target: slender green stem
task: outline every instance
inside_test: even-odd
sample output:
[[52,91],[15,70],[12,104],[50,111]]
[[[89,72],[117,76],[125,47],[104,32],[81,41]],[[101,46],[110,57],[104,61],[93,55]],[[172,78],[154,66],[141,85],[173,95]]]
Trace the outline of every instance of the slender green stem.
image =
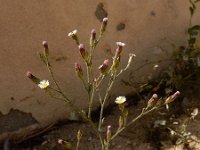
[[82,79],[81,79],[84,87],[87,92],[88,88],[88,87],[86,82],[84,78]]
[[100,34],[96,42],[96,46],[94,47],[96,47],[103,35],[104,34]]
[[99,75],[101,76],[97,79],[96,88],[99,88],[100,85],[104,79],[105,79],[106,75]]
[[91,75],[92,77],[92,51],[90,47],[90,49],[88,59],[87,58],[85,65],[86,63],[87,78],[87,82],[88,86],[87,90],[88,96],[88,104],[89,102],[88,107],[88,118],[92,117],[91,116],[91,105],[90,107],[91,103],[91,100],[92,102],[91,97],[91,91],[93,87],[91,86],[93,86],[91,82],[91,77],[92,79]]
[[152,109],[146,111],[146,110],[144,107],[141,113],[135,118],[129,122],[126,126],[124,126],[118,130],[116,132],[111,138],[112,141],[118,134],[120,134],[123,130],[124,132],[124,128],[125,129],[129,126],[131,125],[143,116],[155,110],[156,108],[157,110],[157,107],[153,107]]
[[103,116],[104,106],[108,97],[110,91],[113,85],[114,81],[114,79],[110,78],[108,85],[108,89],[107,87],[106,92],[102,102],[101,105],[100,115],[99,120],[98,130],[101,131],[102,121]]
[[[74,111],[80,115],[82,119],[86,120],[90,125],[96,133],[100,140],[101,144],[103,144],[103,140],[100,133],[97,128],[95,124],[90,120],[92,119],[86,118],[88,117],[84,114],[86,113],[84,113],[73,104],[69,98],[64,95],[66,94],[64,94],[59,86],[56,81],[54,77],[52,77],[57,86],[57,87],[59,90],[61,94],[65,100],[67,103],[68,101],[68,103]],[[53,75],[53,73],[50,74]]]
[[55,89],[56,91],[62,94],[62,91],[55,78],[52,70],[50,66],[49,59],[48,61],[48,56],[45,55],[46,60],[47,68],[52,78],[52,79],[58,90]]
[[89,65],[91,64],[87,63],[86,62],[86,66],[87,76],[87,81],[89,85],[90,83],[90,66]]
[[76,150],[79,150],[80,141],[79,140],[77,141]]
[[88,91],[87,89],[88,95],[88,103],[89,101],[88,108],[88,118],[91,118],[91,114],[93,101],[94,89],[94,81],[91,80],[93,80],[92,65],[92,51],[94,51],[90,48],[89,58],[88,62],[90,62],[86,64],[87,71],[88,87]]
[[100,104],[102,104],[102,97],[100,92],[99,89],[96,89],[96,91],[98,94]]
[[[95,92],[97,92],[99,96],[100,96],[99,88],[98,90],[99,84],[100,82],[98,81],[102,81],[103,77],[106,77],[103,75],[104,76],[100,75],[97,79],[97,80],[93,82],[93,85],[91,93],[91,101],[92,99],[93,101]],[[91,111],[92,101],[89,103],[89,113]],[[101,102],[100,101],[100,103],[101,103]]]
[[94,82],[91,87],[92,88],[89,94],[89,100],[88,113],[88,118],[91,118],[92,106],[93,105],[94,93],[95,93]]
[[89,101],[88,108],[88,118],[91,118],[91,114],[94,97],[95,91],[95,81],[93,81],[92,63],[92,59],[93,53],[99,41],[102,36],[101,34],[98,39],[96,44],[94,46],[90,47],[88,62],[87,64],[86,62],[87,73],[88,89],[87,91],[88,95],[88,103]]
[[91,61],[90,57],[92,56],[89,56],[89,63],[86,63],[87,76],[87,80],[88,88],[86,89],[88,94],[88,104],[89,102],[88,107],[88,118],[91,118],[91,114],[92,100],[93,85],[93,83],[91,83],[91,71],[92,73],[91,65]]
[[[62,95],[64,99],[62,99],[62,100],[66,101],[75,112],[80,115],[82,119],[89,123],[90,125],[93,129],[99,138],[99,139],[101,143],[101,145],[104,145],[102,136],[101,135],[96,126],[92,121],[91,119],[87,118],[86,114],[74,105],[69,98],[65,95],[60,87],[57,82],[55,78],[52,70],[50,66],[49,67],[49,62],[47,57],[46,56],[47,67],[52,78],[58,90],[55,91],[57,91]],[[57,97],[56,98],[57,100]]]
[[64,101],[66,100],[59,97],[57,97],[53,95],[50,93],[49,92],[50,97],[54,98],[55,99],[62,100],[60,101]]
[[87,122],[88,122],[95,132],[99,138],[99,139],[101,143],[102,144],[103,144],[103,140],[101,135],[96,126],[92,121],[91,119],[87,117],[85,113],[79,109],[74,105],[73,106],[73,102],[72,104],[70,100],[69,102],[70,105],[75,111],[76,112],[81,116],[82,120],[83,119]]
[[49,86],[48,88],[58,93],[60,93],[60,91],[58,91],[58,90],[53,88]]

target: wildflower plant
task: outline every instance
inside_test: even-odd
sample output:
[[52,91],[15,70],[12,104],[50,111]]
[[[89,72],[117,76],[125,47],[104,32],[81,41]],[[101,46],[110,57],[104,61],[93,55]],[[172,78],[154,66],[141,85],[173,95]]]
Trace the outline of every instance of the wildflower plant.
[[[98,77],[94,77],[93,58],[94,52],[106,30],[108,22],[108,18],[104,18],[101,24],[99,36],[98,37],[95,28],[91,32],[89,45],[88,49],[84,44],[80,43],[78,36],[78,31],[74,30],[68,34],[68,37],[72,39],[75,43],[84,62],[86,67],[86,73],[85,75],[81,65],[76,62],[74,66],[76,75],[80,80],[82,82],[86,92],[87,92],[87,100],[88,106],[87,110],[82,110],[82,108],[77,107],[69,97],[67,97],[65,93],[59,85],[54,75],[51,64],[49,60],[49,47],[46,41],[43,42],[44,51],[39,53],[40,59],[46,66],[52,78],[52,84],[47,80],[41,80],[28,71],[27,76],[50,96],[56,99],[62,100],[66,102],[83,120],[89,124],[96,134],[101,144],[103,150],[108,150],[112,141],[123,131],[139,119],[145,115],[165,105],[167,105],[176,99],[180,92],[177,92],[166,99],[158,98],[158,94],[154,94],[149,100],[146,107],[142,109],[141,113],[137,117],[128,119],[128,110],[125,105],[127,100],[125,96],[120,96],[116,98],[114,102],[118,105],[120,112],[118,123],[118,127],[115,132],[111,125],[106,126],[106,133],[102,132],[105,127],[104,123],[105,119],[104,116],[104,112],[105,106],[114,83],[119,76],[130,67],[131,63],[133,59],[136,55],[131,53],[128,60],[127,65],[123,69],[119,69],[120,62],[122,53],[126,43],[120,42],[116,42],[117,47],[114,55],[112,60],[105,59],[98,67],[99,73]],[[98,124],[92,120],[91,114],[95,97],[98,97],[100,106],[99,119]],[[82,137],[82,132],[79,130],[77,134],[77,142],[76,149],[78,150],[80,146],[80,141]],[[58,143],[65,146],[66,148],[71,149],[71,144],[61,138]],[[104,80],[107,81],[107,87],[104,94],[100,93],[101,85]]]
[[198,108],[194,108],[190,114],[186,118],[181,121],[177,122],[173,122],[173,123],[166,126],[165,128],[168,130],[172,141],[174,141],[175,145],[175,147],[179,145],[183,144],[184,148],[187,149],[193,149],[188,146],[191,144],[188,144],[193,142],[197,143],[200,143],[193,135],[192,133],[188,131],[188,127],[189,125],[195,118],[198,114]]
[[[159,67],[159,65],[163,62],[168,62],[170,65],[167,66],[167,68],[163,69],[159,76],[155,78],[152,77],[152,73],[149,75],[147,79],[145,79],[143,84],[139,83],[140,89],[140,93],[146,93],[150,91],[154,93],[159,93],[162,95],[167,95],[167,96],[176,90],[180,90],[182,91],[186,89],[187,91],[189,86],[193,89],[193,92],[199,92],[200,74],[200,45],[199,41],[200,25],[198,24],[193,25],[193,19],[194,15],[197,11],[197,5],[200,1],[200,0],[188,0],[190,5],[189,8],[190,17],[188,22],[188,26],[186,34],[187,34],[187,41],[185,45],[182,45],[177,47],[173,45],[174,50],[172,55],[171,58],[163,59],[157,60],[159,61],[146,62],[134,71],[137,71],[145,66],[154,64],[157,63],[153,67],[152,71],[156,71]],[[136,82],[130,82],[130,85],[136,85]]]
[[186,46],[181,46],[174,52],[174,56],[175,62],[174,72],[172,76],[172,83],[173,81],[176,85],[176,87],[180,88],[187,87],[186,82],[186,81],[190,81],[190,82],[194,81],[196,83],[193,85],[197,85],[197,89],[199,85],[195,84],[200,81],[199,78],[200,80],[199,72],[200,74],[200,46],[197,39],[200,31],[200,25],[197,24],[193,25],[192,20],[197,8],[197,3],[200,2],[199,0],[189,0],[190,5],[189,9],[190,11],[190,15],[189,26],[187,31],[188,37],[188,41]]

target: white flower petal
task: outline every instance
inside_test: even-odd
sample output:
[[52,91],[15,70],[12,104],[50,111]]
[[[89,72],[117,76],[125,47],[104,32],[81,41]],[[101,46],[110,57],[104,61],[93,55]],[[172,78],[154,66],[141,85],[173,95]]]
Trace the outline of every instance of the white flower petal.
[[69,33],[68,34],[69,38],[70,37],[77,34],[77,30],[76,29],[74,30]]
[[44,80],[40,81],[41,82],[37,85],[42,89],[44,89],[48,87],[49,85],[49,81],[47,80]]
[[120,42],[116,42],[117,45],[120,46],[124,47],[125,45],[125,43]]
[[124,104],[122,103],[126,102],[126,97],[124,96],[120,96],[116,98],[115,103],[120,104]]

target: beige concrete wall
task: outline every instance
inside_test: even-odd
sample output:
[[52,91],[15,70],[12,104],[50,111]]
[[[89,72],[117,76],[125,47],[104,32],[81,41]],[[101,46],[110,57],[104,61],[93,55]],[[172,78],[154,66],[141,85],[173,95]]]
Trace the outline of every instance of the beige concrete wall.
[[[1,48],[0,53],[0,91],[1,99],[0,103],[1,121],[0,125],[4,127],[1,132],[18,130],[18,128],[28,126],[33,123],[37,123],[44,125],[70,116],[69,107],[63,102],[54,100],[47,96],[25,76],[27,70],[29,70],[42,79],[49,79],[51,81],[46,69],[37,56],[37,52],[43,49],[40,43],[44,40],[48,40],[51,55],[50,58],[56,73],[56,77],[68,96],[72,98],[81,108],[87,105],[80,82],[74,75],[74,62],[82,63],[77,48],[73,41],[67,37],[67,33],[77,28],[79,37],[82,43],[88,44],[91,28],[99,29],[100,25],[99,16],[100,18],[107,13],[109,20],[108,28],[97,50],[94,63],[96,67],[106,58],[112,58],[106,50],[114,51],[116,47],[115,41],[121,41],[126,43],[126,47],[123,53],[123,57],[122,62],[125,63],[129,53],[134,52],[137,56],[134,63],[131,67],[132,71],[147,60],[157,60],[162,58],[166,58],[166,51],[169,56],[172,49],[171,44],[179,45],[186,43],[186,30],[188,26],[189,16],[188,8],[189,4],[187,0],[105,0],[10,0],[0,0],[0,44]],[[118,82],[112,96],[122,95],[134,91],[129,87],[125,86],[122,82]],[[194,22],[200,24],[199,9],[194,18]],[[136,72],[136,76],[142,76],[148,68],[141,72]],[[19,126],[11,126],[10,124],[16,123],[21,122]],[[124,75],[125,80],[129,75]],[[13,118],[18,118],[14,121],[13,122]]]

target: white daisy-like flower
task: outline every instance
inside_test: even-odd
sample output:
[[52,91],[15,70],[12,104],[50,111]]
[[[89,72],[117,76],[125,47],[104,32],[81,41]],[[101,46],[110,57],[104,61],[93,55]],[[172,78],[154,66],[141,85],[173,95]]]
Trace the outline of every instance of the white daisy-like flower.
[[116,42],[117,45],[120,46],[124,47],[125,45],[125,43],[120,42]]
[[44,80],[40,81],[41,82],[37,85],[42,89],[44,89],[48,87],[49,85],[49,81],[47,80]]
[[124,104],[122,103],[126,102],[126,97],[124,96],[120,96],[116,98],[115,103],[121,105],[119,104]]
[[76,29],[74,30],[69,33],[68,34],[69,37],[71,37],[77,34],[77,30]]

